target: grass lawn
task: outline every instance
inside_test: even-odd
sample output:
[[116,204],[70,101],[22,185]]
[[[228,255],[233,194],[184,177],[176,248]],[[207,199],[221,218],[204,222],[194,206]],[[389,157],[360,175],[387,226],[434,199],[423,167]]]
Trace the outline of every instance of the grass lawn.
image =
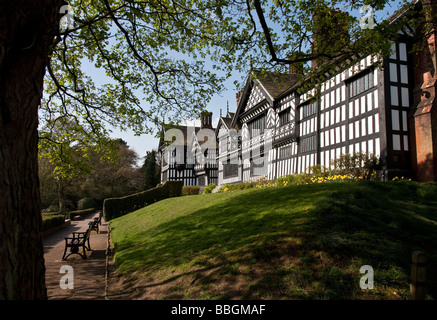
[[[129,288],[136,288],[136,297],[152,299],[407,299],[409,292],[409,284],[411,255],[416,249],[426,253],[429,261],[428,276],[428,299],[437,299],[437,184],[422,184],[411,182],[343,182],[244,190],[232,192],[189,196],[167,199],[111,221],[111,238],[115,252],[114,258],[119,272]],[[360,290],[360,268],[364,265],[371,265],[374,271],[374,290]]]

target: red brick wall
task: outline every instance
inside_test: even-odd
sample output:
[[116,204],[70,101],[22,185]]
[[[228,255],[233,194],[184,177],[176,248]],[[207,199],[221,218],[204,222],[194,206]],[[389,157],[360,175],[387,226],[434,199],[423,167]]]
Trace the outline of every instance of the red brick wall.
[[411,144],[413,165],[417,181],[437,181],[437,116],[437,99],[436,94],[437,90],[437,80],[435,48],[436,32],[434,31],[421,41],[425,45],[423,50],[414,54],[414,69],[415,87],[413,93],[414,106],[418,106],[416,110],[413,110],[411,122],[412,126]]

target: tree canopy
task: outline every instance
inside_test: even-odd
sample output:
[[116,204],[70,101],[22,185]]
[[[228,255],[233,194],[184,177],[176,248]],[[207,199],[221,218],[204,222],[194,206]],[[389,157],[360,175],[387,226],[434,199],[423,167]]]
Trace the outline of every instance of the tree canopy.
[[[348,14],[332,19],[328,13],[335,8],[357,13],[364,5],[371,5],[375,13],[388,11],[391,2],[386,0],[356,1],[320,0],[315,1],[217,0],[189,1],[185,0],[121,1],[99,0],[94,1],[74,0],[69,3],[69,11],[61,17],[71,23],[56,36],[45,79],[45,93],[41,103],[40,115],[44,119],[53,119],[67,115],[73,118],[82,129],[103,135],[107,133],[107,124],[124,129],[130,128],[138,134],[156,132],[162,123],[170,123],[198,116],[208,103],[212,95],[222,90],[223,81],[231,75],[233,71],[245,72],[254,69],[283,71],[289,64],[296,64],[304,68],[306,63],[313,60],[330,60],[346,54],[354,54],[370,51],[374,53],[387,53],[390,47],[386,36],[396,34],[389,26],[390,21],[384,20],[377,22],[372,30],[362,29],[358,16]],[[104,70],[109,81],[98,85],[83,65],[87,62],[96,68]],[[317,40],[317,33],[322,27],[331,31],[331,39],[322,38]],[[347,35],[342,41],[338,41],[340,32]]]

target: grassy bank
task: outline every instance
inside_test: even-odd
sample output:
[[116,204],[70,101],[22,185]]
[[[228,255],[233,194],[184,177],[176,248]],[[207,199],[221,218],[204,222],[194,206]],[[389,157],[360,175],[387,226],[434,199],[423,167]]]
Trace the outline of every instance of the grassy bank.
[[[408,296],[411,254],[416,250],[425,251],[434,270],[429,270],[428,298],[436,299],[437,225],[437,185],[408,182],[343,182],[242,190],[229,193],[204,194],[167,199],[111,221],[111,236],[115,251],[115,260],[119,271],[126,279],[128,288],[136,288],[136,297],[158,299],[404,299]],[[359,270],[362,265],[371,265],[375,272],[373,290],[362,290],[359,286],[361,275]]]

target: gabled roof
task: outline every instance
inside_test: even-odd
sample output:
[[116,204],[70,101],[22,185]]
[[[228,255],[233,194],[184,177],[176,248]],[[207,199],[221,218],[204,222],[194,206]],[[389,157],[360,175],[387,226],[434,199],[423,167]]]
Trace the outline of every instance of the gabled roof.
[[253,76],[252,77],[254,81],[258,81],[268,94],[271,98],[276,99],[284,92],[294,85],[298,80],[298,76],[293,74],[286,73],[270,72],[252,71]]
[[192,126],[174,125],[168,124],[164,124],[162,127],[162,131],[159,143],[159,145],[158,149],[160,149],[165,145],[171,144],[167,141],[164,141],[164,136],[165,132],[171,129],[176,129],[180,130],[183,134],[183,140],[184,138],[183,144],[187,146],[191,141],[191,135],[189,138],[188,136],[193,130],[197,135],[197,132],[201,129],[200,127]]
[[[198,132],[202,129],[201,127],[191,126],[176,125],[164,124],[162,127],[162,134],[159,142],[159,146],[158,149],[160,149],[164,146],[170,144],[168,141],[164,141],[164,133],[169,130],[172,129],[177,129],[181,131],[183,135],[183,145],[186,146],[191,146],[193,143],[192,134],[194,133],[196,135],[194,138],[195,142],[197,142],[200,147],[205,143],[207,142],[205,141],[199,142],[197,138],[197,137]],[[211,130],[215,131],[217,129],[213,128]],[[204,128],[207,129],[209,128]]]
[[237,110],[232,120],[231,127],[235,126],[237,121],[238,116],[241,114],[243,109],[246,104],[252,90],[255,85],[259,85],[261,90],[264,92],[267,98],[272,105],[274,102],[279,97],[285,92],[290,90],[290,88],[294,87],[298,81],[298,76],[293,74],[285,73],[262,71],[253,70],[248,77],[239,102],[237,108]]
[[216,138],[218,135],[218,134],[220,127],[224,125],[228,131],[231,129],[236,129],[234,130],[239,131],[239,128],[237,124],[233,126],[232,127],[232,122],[234,118],[236,113],[227,112],[226,116],[224,117],[220,117],[218,122],[217,127],[215,130]]

